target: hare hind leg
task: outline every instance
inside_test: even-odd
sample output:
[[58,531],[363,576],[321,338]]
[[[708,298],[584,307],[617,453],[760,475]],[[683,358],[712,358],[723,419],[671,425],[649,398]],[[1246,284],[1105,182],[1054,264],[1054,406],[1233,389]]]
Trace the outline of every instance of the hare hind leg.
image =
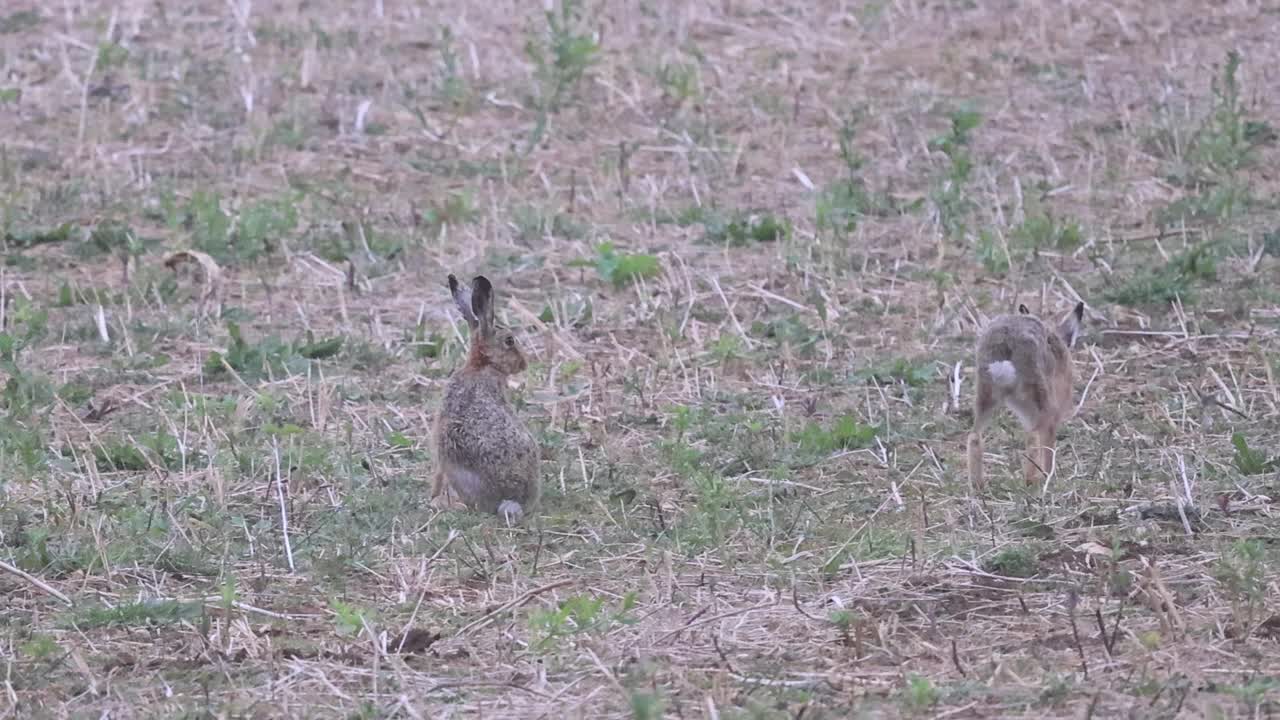
[[989,381],[985,381],[979,372],[977,383],[973,413],[974,425],[967,439],[968,474],[972,488],[979,490],[984,487],[983,448],[982,432],[989,423],[995,410],[995,399]]
[[1044,425],[1027,433],[1027,448],[1023,462],[1026,485],[1031,485],[1041,480],[1052,477],[1054,472],[1056,449],[1056,429],[1051,425]]

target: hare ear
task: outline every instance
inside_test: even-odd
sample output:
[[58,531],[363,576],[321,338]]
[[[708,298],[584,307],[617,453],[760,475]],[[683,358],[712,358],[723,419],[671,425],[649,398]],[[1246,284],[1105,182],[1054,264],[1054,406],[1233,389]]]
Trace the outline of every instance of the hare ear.
[[1023,315],[1027,315],[1031,314],[1028,308],[1023,304],[1018,304],[1018,310],[1019,314]]
[[1084,303],[1079,301],[1074,309],[1061,323],[1058,329],[1059,334],[1069,348],[1073,348],[1082,328],[1083,323]]
[[476,276],[472,283],[471,309],[482,330],[489,332],[494,326],[493,288],[489,280],[483,276]]
[[472,290],[460,284],[454,274],[448,274],[448,285],[456,306],[470,327],[474,328],[478,327],[478,320],[473,310]]

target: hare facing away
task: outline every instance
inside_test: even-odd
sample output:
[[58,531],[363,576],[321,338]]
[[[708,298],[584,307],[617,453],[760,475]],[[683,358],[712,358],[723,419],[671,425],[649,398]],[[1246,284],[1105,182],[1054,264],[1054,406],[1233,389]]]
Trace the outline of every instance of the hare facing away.
[[1017,417],[1027,435],[1027,451],[1022,465],[1027,485],[1052,474],[1055,457],[1056,432],[1073,414],[1072,392],[1074,375],[1070,353],[1082,328],[1084,305],[1081,301],[1056,327],[1051,327],[1020,305],[1018,314],[996,317],[980,334],[976,349],[977,377],[972,429],[967,442],[969,476],[974,489],[984,486],[982,433],[1000,406],[1007,406]]
[[437,464],[432,499],[449,488],[471,509],[497,513],[509,523],[518,522],[525,512],[535,506],[540,496],[539,468],[540,454],[536,440],[517,416],[506,397],[507,378],[525,370],[528,364],[512,332],[496,326],[494,314],[494,292],[490,281],[483,276],[475,277],[470,288],[464,286],[450,273],[448,283],[454,302],[472,331],[467,362],[448,382],[435,426]]

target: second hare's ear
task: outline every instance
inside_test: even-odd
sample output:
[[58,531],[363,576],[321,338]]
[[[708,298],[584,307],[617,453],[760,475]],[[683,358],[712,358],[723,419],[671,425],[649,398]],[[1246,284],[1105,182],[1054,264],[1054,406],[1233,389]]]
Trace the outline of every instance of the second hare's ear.
[[1074,309],[1061,323],[1058,329],[1059,335],[1069,348],[1073,348],[1081,331],[1083,323],[1084,303],[1079,301]]
[[492,331],[494,324],[493,289],[489,280],[481,275],[474,278],[472,284],[471,309],[482,331]]
[[1028,308],[1023,304],[1019,304],[1018,309],[1019,314],[1024,315],[1029,315],[1031,314]]
[[448,283],[450,291],[457,308],[470,327],[474,329],[478,327],[478,319],[473,309],[472,290],[460,284],[453,274],[448,274]]

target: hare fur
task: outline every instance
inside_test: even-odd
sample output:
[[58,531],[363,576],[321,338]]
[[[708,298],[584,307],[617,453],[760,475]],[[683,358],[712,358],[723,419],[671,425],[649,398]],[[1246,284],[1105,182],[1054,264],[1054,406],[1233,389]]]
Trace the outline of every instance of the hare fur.
[[1073,415],[1072,391],[1074,380],[1071,353],[1082,327],[1084,307],[1082,301],[1055,326],[1050,326],[1020,305],[1017,314],[997,317],[980,333],[976,349],[977,376],[973,415],[974,425],[967,442],[969,476],[973,487],[980,488],[984,486],[982,433],[998,409],[1004,405],[1013,412],[1027,434],[1027,450],[1023,462],[1024,477],[1028,485],[1053,473],[1056,450],[1056,431]]
[[457,308],[471,328],[471,341],[466,363],[448,382],[435,426],[437,466],[432,493],[433,499],[449,488],[468,508],[496,513],[509,523],[518,522],[524,513],[536,505],[540,496],[539,468],[541,456],[537,442],[514,411],[507,397],[507,378],[525,370],[528,363],[513,333],[495,324],[493,287],[484,276],[476,276],[470,288],[461,285],[452,274],[447,279]]

